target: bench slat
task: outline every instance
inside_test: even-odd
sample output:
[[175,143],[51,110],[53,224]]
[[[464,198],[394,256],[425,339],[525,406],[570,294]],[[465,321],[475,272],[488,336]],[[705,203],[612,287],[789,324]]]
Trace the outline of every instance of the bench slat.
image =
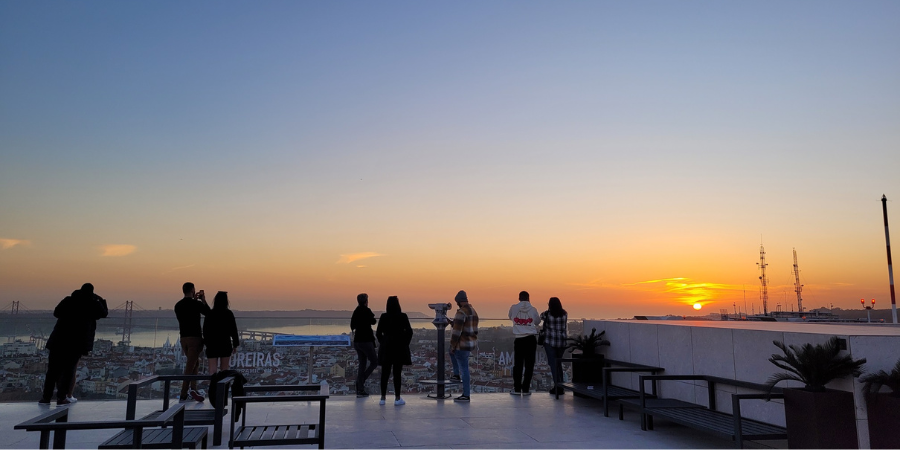
[[[157,429],[145,429],[142,435],[142,446],[145,448],[170,448],[172,437],[173,428]],[[98,446],[99,449],[112,448],[132,448],[133,440],[133,430],[124,430]],[[196,448],[208,433],[208,428],[204,427],[185,427],[183,437],[183,446],[186,447]]]

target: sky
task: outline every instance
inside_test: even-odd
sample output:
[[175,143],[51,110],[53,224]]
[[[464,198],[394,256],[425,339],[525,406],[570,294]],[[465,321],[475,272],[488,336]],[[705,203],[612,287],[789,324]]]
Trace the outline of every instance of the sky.
[[[541,311],[551,296],[558,296],[572,319],[691,313],[696,302],[707,312],[760,309],[759,244],[766,248],[770,309],[796,309],[791,250],[797,251],[805,307],[859,308],[859,298],[876,299],[878,309],[890,304],[881,198],[900,199],[900,2],[736,1],[246,2],[0,2],[0,306],[17,300],[24,309],[47,309],[87,281],[114,306],[131,299],[142,309],[172,308],[186,280],[209,292],[228,291],[234,310],[353,309],[357,293],[367,292],[376,310],[389,295],[398,295],[405,310],[427,311],[426,303],[451,300],[463,288],[481,317],[504,317],[523,289]],[[888,207],[900,240],[900,205],[889,200]]]

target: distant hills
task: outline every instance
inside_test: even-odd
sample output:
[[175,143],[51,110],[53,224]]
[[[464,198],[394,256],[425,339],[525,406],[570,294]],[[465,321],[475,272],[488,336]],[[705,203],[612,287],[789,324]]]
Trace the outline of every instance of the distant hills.
[[[305,309],[303,310],[283,311],[279,310],[275,311],[242,311],[234,310],[235,316],[238,318],[242,317],[247,318],[266,318],[277,317],[282,318],[286,317],[295,318],[351,318],[353,311],[347,310],[317,310]],[[433,315],[428,315],[420,312],[410,311],[405,312],[411,318],[426,318],[433,317]],[[373,310],[376,316],[378,316],[384,311],[379,311]]]

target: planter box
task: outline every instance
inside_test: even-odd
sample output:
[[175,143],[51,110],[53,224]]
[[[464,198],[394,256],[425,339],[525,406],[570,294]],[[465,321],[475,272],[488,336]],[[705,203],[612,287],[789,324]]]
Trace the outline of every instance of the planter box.
[[877,398],[871,402],[867,402],[868,425],[870,440],[870,448],[875,449],[887,449],[900,448],[900,405],[900,398],[891,396],[890,394],[884,393],[877,394]]
[[573,354],[572,357],[577,358],[572,364],[573,382],[594,383],[598,385],[602,384],[602,369],[604,366],[604,355],[593,355],[590,357],[584,357],[583,355]]
[[789,448],[858,448],[854,400],[852,392],[829,390],[817,392],[788,388],[784,392],[785,414]]

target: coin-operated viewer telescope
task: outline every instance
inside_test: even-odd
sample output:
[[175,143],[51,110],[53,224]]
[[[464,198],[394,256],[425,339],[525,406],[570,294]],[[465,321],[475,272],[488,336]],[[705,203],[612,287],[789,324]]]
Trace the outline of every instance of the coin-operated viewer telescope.
[[445,329],[450,322],[446,312],[452,308],[451,303],[435,303],[427,305],[435,311],[435,317],[432,322],[435,326],[437,330],[437,343],[436,347],[437,355],[436,380],[424,380],[420,383],[427,384],[433,384],[437,387],[434,394],[428,394],[428,398],[440,399],[441,400],[450,398],[450,394],[445,393],[445,385],[458,384],[462,382],[451,380],[445,380]]

